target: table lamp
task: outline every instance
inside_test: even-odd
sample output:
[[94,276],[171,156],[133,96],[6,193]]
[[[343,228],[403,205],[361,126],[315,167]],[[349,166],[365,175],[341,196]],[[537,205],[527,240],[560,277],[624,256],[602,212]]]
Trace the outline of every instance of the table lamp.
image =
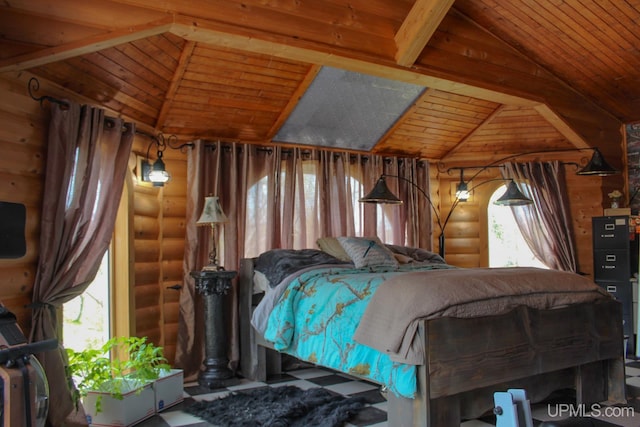
[[228,220],[222,209],[219,201],[219,197],[215,196],[206,196],[202,214],[196,223],[198,226],[211,225],[211,250],[209,254],[209,264],[202,268],[203,271],[215,271],[224,270],[223,266],[218,266],[215,230],[216,224],[227,222]]

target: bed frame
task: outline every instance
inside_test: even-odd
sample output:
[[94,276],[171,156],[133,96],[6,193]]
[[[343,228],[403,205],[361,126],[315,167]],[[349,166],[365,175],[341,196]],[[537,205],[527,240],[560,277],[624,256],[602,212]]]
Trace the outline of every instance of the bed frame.
[[[587,405],[605,401],[610,404],[626,403],[623,341],[621,304],[613,299],[591,304],[583,304],[550,310],[539,310],[520,307],[505,314],[468,319],[442,318],[420,321],[419,334],[426,350],[425,364],[419,366],[417,372],[418,395],[414,399],[400,398],[388,392],[388,409],[389,425],[395,426],[459,427],[461,420],[477,418],[493,408],[493,393],[511,388],[525,389],[528,397],[532,403],[541,401],[553,391],[570,388],[575,390],[577,403]],[[281,372],[279,353],[257,334],[249,322],[252,311],[256,304],[253,293],[253,269],[255,258],[241,259],[239,276],[240,322],[241,343],[240,354],[240,369],[243,377],[264,382],[268,374]]]

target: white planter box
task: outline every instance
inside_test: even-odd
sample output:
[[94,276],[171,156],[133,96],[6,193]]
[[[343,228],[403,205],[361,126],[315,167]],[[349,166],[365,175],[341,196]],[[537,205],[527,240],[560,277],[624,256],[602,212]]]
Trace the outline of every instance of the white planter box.
[[[131,426],[155,415],[155,403],[154,390],[151,383],[124,394],[122,400],[115,399],[109,393],[103,392],[89,392],[82,400],[83,406],[90,426],[119,426],[126,427]],[[99,395],[102,395],[101,411],[96,413],[95,402]]]
[[153,386],[155,393],[155,410],[158,412],[177,404],[183,401],[184,398],[183,369],[172,369],[161,374],[159,378],[153,382]]

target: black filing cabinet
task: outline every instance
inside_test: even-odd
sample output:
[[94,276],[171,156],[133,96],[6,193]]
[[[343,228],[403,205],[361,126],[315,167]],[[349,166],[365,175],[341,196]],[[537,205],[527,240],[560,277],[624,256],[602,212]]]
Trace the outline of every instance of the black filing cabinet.
[[[633,296],[633,284],[631,280],[633,276],[632,265],[632,251],[630,235],[630,218],[626,216],[606,216],[592,218],[593,234],[594,276],[595,282],[613,295],[623,304],[623,331],[625,336],[629,338],[626,352],[633,352],[634,347]],[[634,238],[633,243],[637,244]]]

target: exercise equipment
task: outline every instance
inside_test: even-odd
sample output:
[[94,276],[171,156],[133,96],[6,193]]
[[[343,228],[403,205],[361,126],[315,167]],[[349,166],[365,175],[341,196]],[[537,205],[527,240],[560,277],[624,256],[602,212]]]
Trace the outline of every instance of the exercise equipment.
[[533,427],[533,423],[531,411],[530,402],[527,398],[525,390],[521,389],[510,389],[505,392],[494,392],[494,409],[493,411],[496,416],[496,427]]
[[48,413],[49,397],[48,383],[43,368],[33,354],[43,352],[57,348],[57,340],[53,339],[33,343],[29,343],[17,323],[15,315],[7,310],[5,306],[0,305],[0,390],[2,394],[0,412],[1,426],[6,427],[14,426],[35,427],[44,427]]

